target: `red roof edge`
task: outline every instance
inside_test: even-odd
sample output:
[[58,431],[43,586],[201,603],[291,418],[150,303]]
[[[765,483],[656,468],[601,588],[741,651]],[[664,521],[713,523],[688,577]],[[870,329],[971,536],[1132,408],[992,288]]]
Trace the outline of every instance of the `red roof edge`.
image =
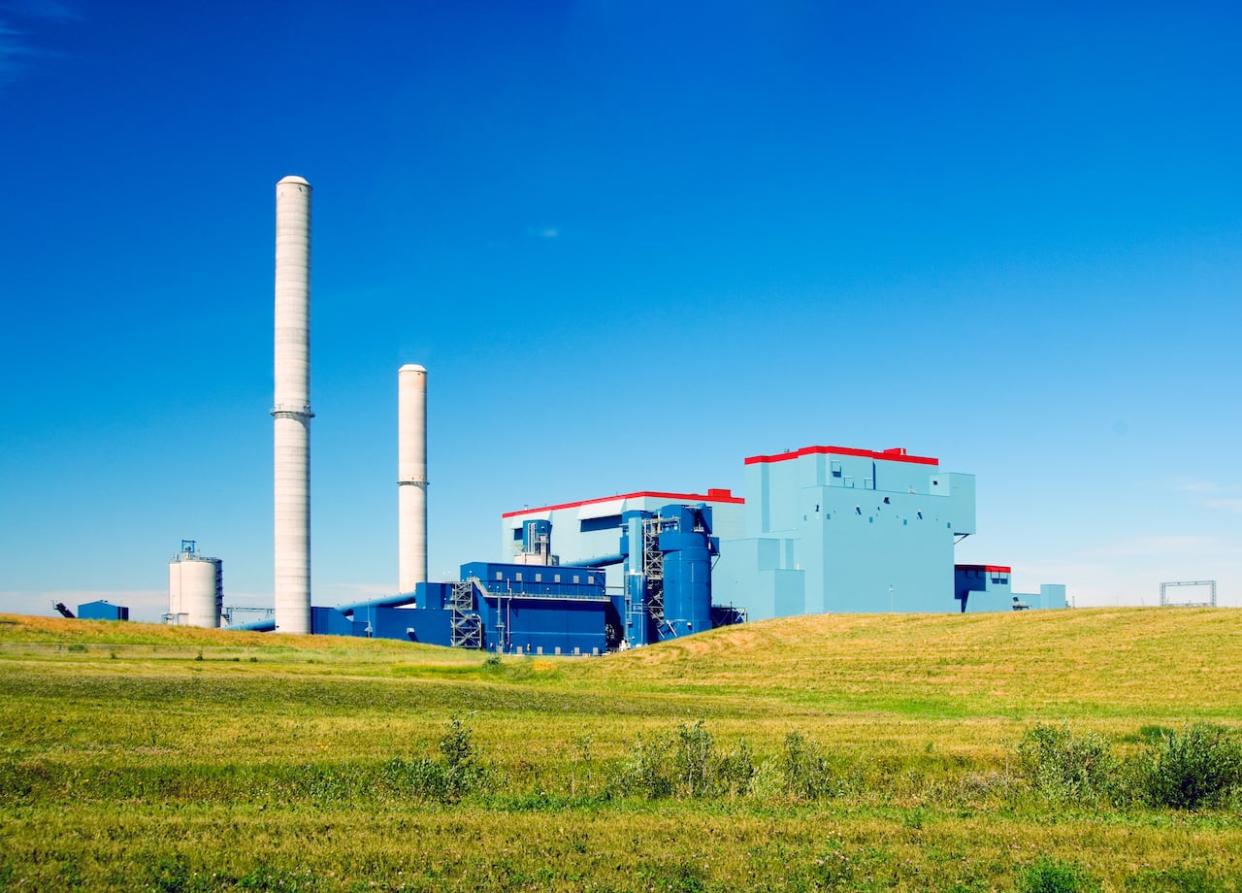
[[1009,566],[969,564],[956,564],[955,568],[959,570],[980,570],[992,573],[998,573],[1011,574],[1013,569]]
[[506,512],[502,514],[502,519],[531,513],[561,510],[616,500],[635,498],[659,498],[682,502],[696,502],[738,504],[744,504],[745,500],[741,497],[734,496],[729,488],[709,488],[706,494],[681,493],[660,491],[642,491],[583,500]]
[[889,461],[894,461],[926,465],[939,466],[938,458],[911,455],[903,448],[892,448],[881,451],[835,446],[809,446],[793,451],[769,455],[748,456],[744,461],[746,465],[784,461],[798,458],[808,455],[820,454],[863,457]]

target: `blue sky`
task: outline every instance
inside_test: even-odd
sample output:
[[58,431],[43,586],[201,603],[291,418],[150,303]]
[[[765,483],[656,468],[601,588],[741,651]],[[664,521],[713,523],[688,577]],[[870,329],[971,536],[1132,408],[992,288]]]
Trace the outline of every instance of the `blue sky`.
[[1160,580],[1218,577],[1223,601],[1242,604],[1242,477],[1238,457],[1242,267],[1241,13],[1231,4],[714,3],[100,4],[30,0],[0,5],[0,610],[48,611],[50,597],[116,596],[151,618],[163,607],[167,559],[184,536],[225,560],[226,602],[270,602],[273,183],[290,172],[314,183],[312,443],[314,590],[320,605],[392,589],[396,578],[395,371],[404,361],[430,368],[431,574],[449,578],[459,562],[495,556],[501,511],[636,489],[742,488],[742,457],[815,443],[906,448],[978,476],[979,534],[959,546],[960,560],[1013,564],[1018,588],[1065,581],[1079,604],[1154,602]]

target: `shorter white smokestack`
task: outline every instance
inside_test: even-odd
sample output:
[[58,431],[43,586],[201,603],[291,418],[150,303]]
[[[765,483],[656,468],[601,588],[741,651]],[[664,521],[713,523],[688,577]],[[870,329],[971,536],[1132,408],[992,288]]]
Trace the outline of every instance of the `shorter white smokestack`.
[[417,583],[427,581],[427,502],[426,404],[427,372],[422,365],[408,364],[400,367],[398,375],[398,420],[399,572],[398,590],[403,593],[414,591]]

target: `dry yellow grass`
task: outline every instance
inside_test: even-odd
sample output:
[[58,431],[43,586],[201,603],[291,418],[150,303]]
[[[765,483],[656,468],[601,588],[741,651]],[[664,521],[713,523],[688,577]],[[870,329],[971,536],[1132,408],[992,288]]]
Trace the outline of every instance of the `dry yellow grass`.
[[[1236,814],[1055,806],[1031,798],[1013,774],[1014,744],[1032,721],[1061,719],[1105,734],[1121,754],[1134,748],[1144,725],[1176,726],[1197,718],[1242,727],[1242,611],[1121,609],[973,616],[816,616],[748,625],[600,659],[509,658],[492,668],[477,654],[381,641],[268,635],[0,616],[0,880],[18,889],[406,889],[623,890],[1008,889],[1024,865],[1043,854],[1078,863],[1108,890],[1175,889],[1161,872],[1187,864],[1222,891],[1242,872],[1242,822]],[[799,729],[825,746],[850,791],[833,800],[800,806],[747,799],[653,802],[598,799],[601,777],[629,752],[636,734],[665,731],[699,717],[725,748],[744,737],[760,757],[777,752],[786,733]],[[465,716],[496,775],[492,789],[455,806],[431,805],[373,787],[387,760],[431,754],[451,715]],[[588,775],[579,752],[588,737],[594,765]]]

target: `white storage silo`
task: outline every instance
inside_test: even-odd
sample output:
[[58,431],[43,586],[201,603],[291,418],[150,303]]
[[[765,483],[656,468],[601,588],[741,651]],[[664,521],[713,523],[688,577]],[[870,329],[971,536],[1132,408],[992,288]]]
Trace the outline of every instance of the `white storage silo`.
[[220,627],[223,596],[221,559],[199,555],[194,540],[183,540],[181,549],[171,560],[169,566],[169,606],[166,618],[170,624],[214,628]]

